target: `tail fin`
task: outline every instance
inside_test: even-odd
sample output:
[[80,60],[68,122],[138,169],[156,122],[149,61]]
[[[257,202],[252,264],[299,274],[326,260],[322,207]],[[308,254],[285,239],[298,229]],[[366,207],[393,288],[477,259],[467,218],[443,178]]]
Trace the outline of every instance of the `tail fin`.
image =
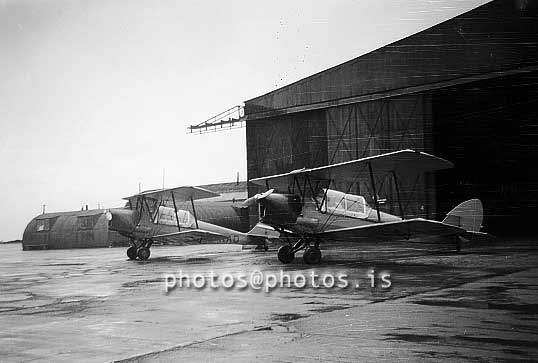
[[478,199],[470,199],[460,204],[450,211],[442,222],[444,223],[462,228],[469,232],[479,232],[481,228],[483,219],[483,209],[481,201]]

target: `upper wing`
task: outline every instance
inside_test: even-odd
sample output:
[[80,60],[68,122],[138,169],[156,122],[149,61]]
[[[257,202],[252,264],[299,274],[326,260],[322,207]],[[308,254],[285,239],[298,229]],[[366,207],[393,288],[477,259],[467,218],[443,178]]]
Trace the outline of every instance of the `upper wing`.
[[435,171],[454,167],[453,163],[441,158],[422,152],[413,151],[408,149],[383,154],[315,168],[307,169],[300,169],[287,173],[252,179],[249,181],[257,185],[266,186],[266,181],[273,188],[284,188],[293,183],[294,177],[298,175],[309,175],[312,179],[321,180],[356,181],[358,176],[369,172],[368,167],[371,166],[373,174],[383,174],[389,172],[399,173],[406,170],[411,170],[415,172]]
[[216,243],[220,242],[222,243],[227,241],[227,237],[223,235],[216,233],[211,232],[198,229],[190,229],[182,231],[158,235],[153,236],[154,240],[162,243],[171,244],[191,244],[195,242],[206,244]]
[[165,202],[173,203],[173,197],[177,203],[191,200],[195,200],[216,197],[221,195],[203,188],[190,186],[182,186],[180,187],[172,188],[155,190],[143,192],[132,196],[123,198],[126,200],[130,200],[139,196],[143,196],[149,198]]
[[417,218],[413,219],[392,222],[378,223],[346,228],[325,231],[318,234],[320,237],[332,240],[345,241],[354,241],[363,239],[380,240],[399,240],[408,239],[426,236],[436,236],[463,235],[467,233],[463,228],[442,223],[442,222]]

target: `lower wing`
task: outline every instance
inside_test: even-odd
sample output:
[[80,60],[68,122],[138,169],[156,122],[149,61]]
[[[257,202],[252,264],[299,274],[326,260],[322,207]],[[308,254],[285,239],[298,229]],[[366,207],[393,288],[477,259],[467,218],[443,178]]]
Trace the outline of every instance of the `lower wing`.
[[263,223],[259,222],[247,233],[247,236],[256,237],[260,237],[270,239],[277,239],[280,237],[280,233],[277,231],[272,227]]
[[228,237],[217,233],[202,230],[198,229],[191,229],[187,230],[165,234],[157,235],[153,236],[153,240],[163,243],[168,244],[184,244],[184,245],[196,243],[210,244],[215,243],[228,243]]
[[406,220],[382,223],[376,223],[358,226],[324,231],[316,235],[322,238],[338,241],[355,241],[367,239],[370,240],[381,240],[385,241],[396,240],[406,240],[414,238],[429,236],[440,236],[461,235],[465,236],[468,232],[464,229],[459,227],[446,224],[438,221],[417,218]]

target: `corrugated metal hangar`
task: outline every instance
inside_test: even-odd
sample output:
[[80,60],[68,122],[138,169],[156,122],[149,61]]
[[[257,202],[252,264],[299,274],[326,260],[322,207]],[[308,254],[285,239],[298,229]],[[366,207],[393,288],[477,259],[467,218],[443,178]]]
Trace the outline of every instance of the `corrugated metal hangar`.
[[[432,175],[406,176],[400,181],[406,215],[440,218],[459,202],[475,196],[483,200],[486,210],[485,230],[494,234],[536,233],[533,224],[538,211],[538,39],[538,1],[497,0],[404,39],[264,95],[245,102],[248,179],[285,172],[298,168],[320,166],[407,148],[428,152],[455,162],[457,168]],[[389,201],[382,207],[393,214],[398,210],[391,176],[377,178],[378,195]],[[359,181],[353,185],[338,185],[339,189],[370,196],[369,183]],[[249,185],[249,196],[259,191],[254,186]]]

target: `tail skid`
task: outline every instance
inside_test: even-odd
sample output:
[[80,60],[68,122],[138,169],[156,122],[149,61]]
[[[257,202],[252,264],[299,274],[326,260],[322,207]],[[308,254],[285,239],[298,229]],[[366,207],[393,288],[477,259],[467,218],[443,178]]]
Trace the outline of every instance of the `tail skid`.
[[482,226],[483,218],[483,209],[481,201],[478,199],[470,199],[460,204],[450,211],[442,222],[449,225],[460,227],[469,232],[475,233],[479,232]]

